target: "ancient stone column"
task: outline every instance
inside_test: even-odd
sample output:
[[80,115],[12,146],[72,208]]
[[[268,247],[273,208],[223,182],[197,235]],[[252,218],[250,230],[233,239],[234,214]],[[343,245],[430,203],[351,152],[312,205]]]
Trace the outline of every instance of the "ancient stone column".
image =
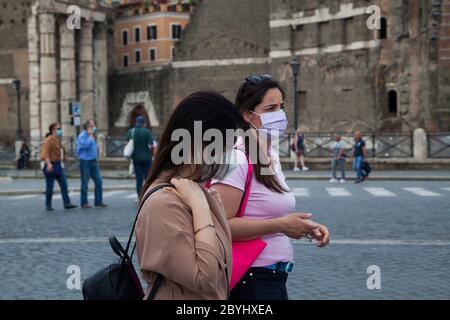
[[109,125],[108,124],[108,105],[107,101],[108,65],[106,27],[102,24],[97,24],[94,29],[94,38],[93,42],[94,54],[94,91],[95,119],[98,130],[102,133],[107,134]]
[[57,98],[57,80],[56,69],[55,46],[55,15],[52,13],[44,13],[39,13],[40,43],[40,94],[41,108],[40,113],[41,117],[40,126],[41,136],[44,137],[50,124],[58,121]]
[[64,137],[75,137],[75,130],[71,123],[70,111],[69,110],[71,101],[76,100],[76,80],[75,57],[75,31],[68,28],[64,20],[59,22],[60,46],[60,76],[61,122],[62,129]]
[[39,50],[39,38],[38,27],[37,2],[31,7],[31,14],[28,19],[27,24],[28,43],[29,75],[29,118],[30,136],[33,141],[41,137],[40,122],[40,68],[39,61],[40,63]]
[[79,93],[81,108],[81,121],[84,122],[90,119],[94,119],[94,95],[93,72],[93,22],[83,20],[81,23],[79,53]]

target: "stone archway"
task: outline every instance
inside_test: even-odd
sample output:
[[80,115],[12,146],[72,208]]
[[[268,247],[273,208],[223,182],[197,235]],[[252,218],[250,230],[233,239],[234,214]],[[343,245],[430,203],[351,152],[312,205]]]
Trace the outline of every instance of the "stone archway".
[[[146,91],[137,92],[127,93],[127,94],[123,102],[120,115],[118,119],[115,123],[115,127],[124,127],[128,128],[130,125],[130,118],[131,114],[137,110],[134,109],[139,109],[139,106],[145,110],[148,115],[148,122],[149,127],[159,127],[159,121],[156,115],[156,111],[152,101],[148,92]],[[137,111],[144,115],[143,110]]]

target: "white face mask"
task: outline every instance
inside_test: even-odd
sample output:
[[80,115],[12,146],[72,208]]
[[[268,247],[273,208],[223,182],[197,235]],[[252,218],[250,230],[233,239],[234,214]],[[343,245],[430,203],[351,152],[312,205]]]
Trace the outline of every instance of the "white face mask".
[[282,110],[278,110],[280,111],[269,112],[261,114],[255,113],[257,112],[249,111],[251,112],[259,116],[260,116],[262,125],[259,129],[250,122],[253,127],[257,130],[264,133],[268,136],[275,136],[280,137],[285,135],[287,129],[288,121],[285,112]]

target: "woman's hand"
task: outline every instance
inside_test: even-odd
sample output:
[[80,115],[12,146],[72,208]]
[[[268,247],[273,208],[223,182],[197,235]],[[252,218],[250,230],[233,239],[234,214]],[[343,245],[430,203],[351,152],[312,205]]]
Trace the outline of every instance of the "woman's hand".
[[172,178],[170,182],[175,186],[175,189],[171,188],[168,188],[169,191],[175,193],[179,196],[183,203],[187,205],[192,210],[193,226],[193,230],[195,239],[210,244],[218,253],[218,243],[216,237],[215,229],[210,209],[205,195],[200,185],[193,181],[188,179],[180,179]]
[[320,247],[324,247],[328,245],[330,240],[330,233],[327,227],[323,225],[319,224],[319,228],[314,230],[310,235],[311,237],[317,241],[317,246]]
[[199,184],[191,180],[187,179],[182,179],[172,178],[170,182],[175,186],[175,190],[171,188],[167,189],[176,192],[184,204],[185,203],[192,211],[195,208],[203,208],[207,207],[209,213],[209,206],[206,198],[204,193]]
[[319,229],[320,225],[310,220],[312,214],[300,213],[292,213],[288,215],[281,218],[281,232],[287,236],[294,239],[299,239],[305,236],[314,232]]

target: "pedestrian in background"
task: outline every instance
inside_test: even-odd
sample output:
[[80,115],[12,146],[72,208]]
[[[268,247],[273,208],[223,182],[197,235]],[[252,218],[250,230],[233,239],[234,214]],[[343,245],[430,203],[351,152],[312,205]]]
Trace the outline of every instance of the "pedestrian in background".
[[17,169],[21,170],[24,169],[28,168],[28,166],[30,155],[31,153],[27,143],[24,141],[21,146],[21,148],[19,152],[19,156],[17,160]]
[[364,181],[365,176],[362,170],[364,162],[366,161],[367,150],[366,149],[366,144],[364,140],[362,138],[362,134],[360,131],[356,131],[354,136],[355,142],[355,143],[353,147],[352,157],[353,161],[353,169],[355,170],[357,177],[355,181],[355,183],[360,183]]
[[129,142],[132,138],[134,147],[133,148],[133,152],[131,158],[133,162],[134,171],[136,179],[136,191],[139,197],[141,192],[142,186],[148,175],[152,162],[152,154],[153,146],[154,142],[153,137],[150,131],[146,126],[144,116],[140,115],[136,117],[135,126],[128,131],[126,137],[126,141]]
[[[294,165],[294,171],[307,171],[310,169],[304,165],[304,152],[305,148],[304,141],[304,136],[301,130],[302,129],[297,129],[294,140],[293,145],[293,151],[295,152],[296,156],[295,162]],[[301,169],[299,168],[298,167],[298,163],[299,161],[301,165]]]
[[338,183],[336,172],[338,166],[341,173],[341,179],[338,181],[341,183],[345,183],[345,161],[346,157],[345,152],[345,147],[340,135],[336,133],[335,138],[335,142],[333,142],[330,148],[332,157],[331,161],[332,173],[332,177],[329,183]]
[[62,135],[62,131],[59,123],[52,123],[49,127],[49,132],[41,148],[41,159],[44,163],[43,171],[46,182],[46,192],[45,203],[47,211],[53,211],[52,204],[52,199],[55,179],[57,181],[60,187],[64,208],[69,209],[76,208],[77,206],[71,203],[68,193],[67,181],[64,173],[64,169],[62,164],[62,160],[66,160],[67,156],[61,142]]
[[84,209],[92,208],[88,203],[88,187],[89,179],[92,178],[95,185],[95,189],[94,206],[102,208],[108,206],[103,203],[102,180],[97,159],[97,146],[95,138],[96,128],[94,122],[91,120],[87,120],[83,126],[83,130],[79,135],[77,141],[77,154],[80,164],[79,164],[81,180],[81,207]]

